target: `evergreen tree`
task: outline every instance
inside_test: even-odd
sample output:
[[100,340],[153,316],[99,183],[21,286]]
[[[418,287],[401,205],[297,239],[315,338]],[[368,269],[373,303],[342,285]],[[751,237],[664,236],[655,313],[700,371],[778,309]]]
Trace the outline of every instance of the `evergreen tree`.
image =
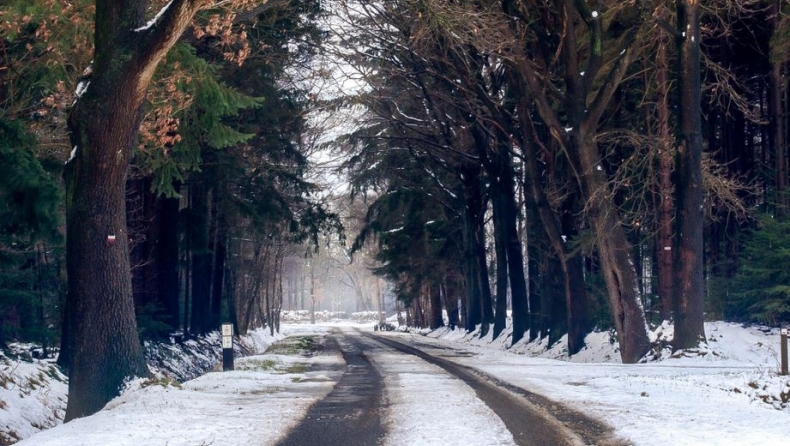
[[62,203],[62,194],[54,178],[44,170],[33,154],[35,140],[24,128],[21,122],[9,122],[0,117],[0,348],[5,348],[7,339],[34,341],[42,343],[45,348],[52,343],[56,336],[54,328],[59,326],[59,296],[57,259],[43,253],[54,245],[61,242],[61,236],[57,231],[62,219],[58,211]]
[[778,325],[790,322],[790,221],[763,214],[759,219],[758,227],[747,236],[744,245],[740,269],[733,279],[718,291],[723,294],[721,298],[724,317],[730,320],[744,321]]

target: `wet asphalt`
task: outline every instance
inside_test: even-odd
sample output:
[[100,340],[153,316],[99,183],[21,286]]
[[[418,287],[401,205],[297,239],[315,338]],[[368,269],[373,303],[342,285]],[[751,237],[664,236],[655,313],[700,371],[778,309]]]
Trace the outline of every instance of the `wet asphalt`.
[[[416,356],[443,369],[449,374],[461,379],[475,391],[478,397],[501,418],[518,446],[554,446],[573,445],[622,446],[627,444],[618,438],[609,426],[544,397],[499,381],[478,371],[454,362],[426,352],[391,337],[366,333],[335,333],[327,339],[327,348],[339,349],[346,362],[346,371],[328,396],[313,406],[302,421],[277,446],[376,446],[381,444],[387,432],[382,423],[383,413],[386,409],[384,379],[364,352],[382,348]],[[449,356],[456,356],[448,350]]]
[[328,340],[327,348],[339,348],[346,363],[346,371],[330,393],[326,397],[311,408],[302,422],[281,441],[277,446],[340,446],[347,445],[372,446],[380,444],[385,432],[381,422],[382,399],[384,391],[384,385],[382,377],[364,353],[365,341],[359,336],[346,336],[333,333]]

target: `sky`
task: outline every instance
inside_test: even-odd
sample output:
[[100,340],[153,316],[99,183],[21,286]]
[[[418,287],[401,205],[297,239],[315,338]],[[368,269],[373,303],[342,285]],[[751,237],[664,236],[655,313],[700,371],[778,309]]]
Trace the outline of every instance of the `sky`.
[[[790,428],[790,404],[780,402],[782,394],[790,398],[790,377],[778,375],[779,330],[719,322],[705,324],[709,343],[675,356],[669,350],[656,353],[657,359],[646,364],[622,365],[609,333],[593,333],[587,337],[587,348],[571,359],[564,358],[563,341],[549,350],[544,343],[522,343],[505,350],[506,334],[496,340],[452,330],[377,333],[411,343],[429,353],[443,353],[450,347],[456,354],[443,357],[480,370],[503,381],[549,397],[608,423],[628,445],[787,445]],[[260,330],[246,340],[258,354],[236,360],[235,372],[212,372],[181,384],[132,382],[124,394],[112,401],[100,413],[33,434],[29,419],[47,417],[42,400],[53,406],[65,403],[65,384],[55,379],[45,380],[31,364],[0,360],[0,425],[15,426],[27,439],[17,444],[26,446],[79,445],[272,445],[303,417],[310,405],[327,395],[342,373],[343,357],[328,350],[310,357],[284,349],[263,353],[268,345],[304,335],[322,336],[332,330],[352,330],[350,323],[318,325],[300,324],[283,325],[282,333],[273,337]],[[416,357],[400,355],[389,349],[372,352],[370,358],[385,375],[387,409],[383,415],[388,433],[384,445],[446,445],[449,431],[469,445],[513,445],[513,439],[500,419],[459,380]],[[654,339],[671,337],[671,326],[664,326],[652,333]],[[25,377],[38,376],[39,390],[30,390]],[[369,324],[357,327],[371,331]]]

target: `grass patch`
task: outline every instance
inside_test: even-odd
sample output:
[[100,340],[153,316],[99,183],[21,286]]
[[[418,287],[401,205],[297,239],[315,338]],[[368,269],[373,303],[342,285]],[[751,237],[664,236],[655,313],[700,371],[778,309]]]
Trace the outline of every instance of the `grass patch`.
[[288,366],[284,369],[285,374],[286,373],[299,374],[305,373],[309,367],[305,364],[292,364]]
[[277,365],[281,364],[280,362],[273,359],[264,359],[262,360],[252,359],[244,362],[244,370],[260,371],[264,371],[271,370],[275,369]]
[[183,388],[182,387],[181,383],[177,381],[164,378],[157,378],[153,377],[155,378],[150,378],[146,380],[141,383],[141,387],[145,388],[146,387],[157,385],[161,386],[165,388],[170,387],[174,387],[179,389]]
[[242,392],[241,395],[259,395],[272,394],[282,392],[286,389],[283,388],[274,386],[276,387],[268,387],[264,389],[251,391],[247,392]]
[[299,336],[297,337],[290,337],[283,340],[272,345],[268,348],[267,353],[290,355],[294,355],[309,354],[320,349],[320,346],[317,341],[315,336]]
[[249,360],[244,363],[243,370],[258,371],[269,371],[280,374],[297,374],[306,373],[308,366],[304,364],[284,364],[278,360],[270,359],[263,359],[261,360]]

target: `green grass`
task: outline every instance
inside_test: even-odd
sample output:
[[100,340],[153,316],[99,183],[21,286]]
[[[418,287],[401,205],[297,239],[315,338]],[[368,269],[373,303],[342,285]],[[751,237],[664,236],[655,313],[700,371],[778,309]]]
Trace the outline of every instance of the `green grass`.
[[309,367],[305,364],[292,364],[283,369],[285,373],[289,373],[298,374],[305,373]]
[[244,368],[246,370],[263,371],[270,370],[274,370],[278,364],[282,364],[280,362],[273,359],[252,360],[245,361]]
[[319,349],[319,345],[316,341],[315,336],[300,336],[298,337],[290,337],[283,340],[272,345],[267,349],[267,353],[289,355],[295,355],[314,352]]

